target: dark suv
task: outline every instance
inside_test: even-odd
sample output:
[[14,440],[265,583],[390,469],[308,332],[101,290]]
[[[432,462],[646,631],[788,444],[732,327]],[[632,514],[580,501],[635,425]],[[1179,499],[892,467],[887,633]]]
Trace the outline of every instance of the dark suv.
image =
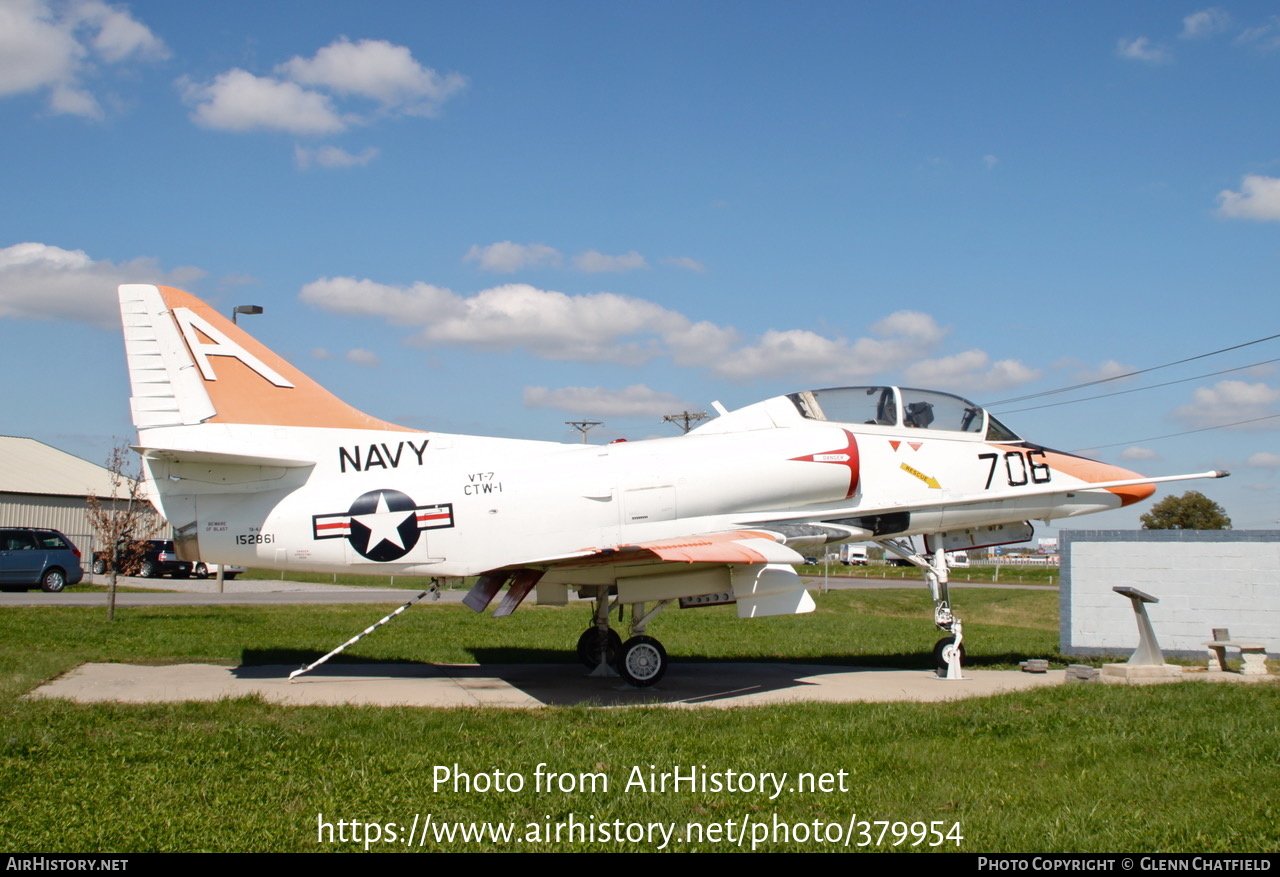
[[[153,540],[138,542],[122,542],[119,547],[120,569],[121,574],[150,578],[171,575],[176,578],[188,578],[192,573],[193,563],[178,560],[172,540]],[[94,574],[104,574],[110,566],[110,555],[104,550],[95,553],[92,568]]]
[[47,592],[61,592],[67,585],[79,583],[83,577],[81,553],[67,537],[57,530],[37,528],[0,528],[0,586],[5,590],[26,590],[37,585]]

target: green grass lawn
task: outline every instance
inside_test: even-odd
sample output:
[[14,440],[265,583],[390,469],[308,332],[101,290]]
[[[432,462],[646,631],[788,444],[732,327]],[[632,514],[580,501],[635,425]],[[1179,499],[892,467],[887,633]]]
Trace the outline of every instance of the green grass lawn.
[[[211,704],[87,705],[24,698],[27,690],[85,661],[291,663],[315,658],[375,620],[381,610],[367,606],[126,608],[111,625],[100,608],[9,608],[0,613],[6,634],[0,645],[0,834],[13,851],[307,851],[364,848],[360,842],[318,843],[318,820],[351,822],[408,825],[420,820],[513,823],[519,838],[569,820],[701,825],[830,824],[880,820],[960,826],[960,851],[1273,851],[1279,848],[1280,698],[1276,685],[1183,684],[1133,688],[1083,684],[944,704],[805,704],[724,710],[546,708],[541,710],[283,707],[248,698]],[[924,667],[934,638],[928,602],[918,591],[863,591],[822,594],[813,616],[740,621],[728,608],[666,613],[651,627],[677,661],[765,660]],[[588,617],[584,607],[524,608],[505,621],[479,617],[457,606],[421,605],[351,649],[352,661],[564,661]],[[968,589],[959,596],[971,666],[1008,667],[1027,657],[1056,658],[1056,593]],[[705,765],[708,772],[844,774],[845,790],[762,792],[686,789],[660,793],[624,788],[636,767],[645,774]],[[647,850],[657,843],[588,843],[539,839],[426,844],[432,850]],[[516,773],[529,784],[520,791],[458,791],[432,783],[437,771],[455,766],[470,774]],[[609,789],[538,792],[532,788],[538,764],[565,774],[600,774]],[[822,852],[831,846],[794,840],[761,842],[760,849]],[[670,844],[678,850],[738,848],[705,840]]]

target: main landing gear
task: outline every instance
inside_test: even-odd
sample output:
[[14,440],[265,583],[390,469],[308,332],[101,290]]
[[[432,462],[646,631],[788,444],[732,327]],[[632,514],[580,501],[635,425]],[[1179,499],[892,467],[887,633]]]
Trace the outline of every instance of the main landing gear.
[[660,601],[647,611],[644,603],[631,604],[632,616],[630,627],[631,637],[625,641],[609,625],[609,614],[617,606],[621,617],[622,607],[615,601],[610,604],[606,587],[601,589],[594,602],[593,625],[584,631],[577,642],[577,654],[580,661],[591,671],[590,676],[620,676],[633,687],[648,687],[658,682],[666,672],[668,659],[665,649],[657,639],[643,634],[646,624],[672,601],[666,600]]
[[937,641],[932,652],[937,675],[949,679],[963,679],[961,668],[965,656],[961,620],[953,614],[949,597],[949,575],[944,550],[940,547],[931,555],[916,552],[909,538],[878,540],[881,546],[924,571],[934,603],[934,618],[937,628],[949,634]]

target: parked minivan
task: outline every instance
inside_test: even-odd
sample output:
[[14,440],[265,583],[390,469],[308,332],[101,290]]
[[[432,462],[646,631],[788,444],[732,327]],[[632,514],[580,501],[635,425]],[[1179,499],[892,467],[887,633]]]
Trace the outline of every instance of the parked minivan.
[[65,535],[52,528],[0,528],[0,587],[4,590],[25,590],[38,585],[43,591],[55,593],[81,581],[84,573],[80,563],[81,553]]

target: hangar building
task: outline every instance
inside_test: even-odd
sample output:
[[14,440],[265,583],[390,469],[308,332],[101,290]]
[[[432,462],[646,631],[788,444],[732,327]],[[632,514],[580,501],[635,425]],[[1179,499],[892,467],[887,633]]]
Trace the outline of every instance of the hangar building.
[[91,557],[95,547],[87,512],[87,497],[91,493],[103,498],[112,494],[110,473],[107,469],[30,438],[0,436],[0,526],[40,527],[56,529],[69,536],[85,557]]

